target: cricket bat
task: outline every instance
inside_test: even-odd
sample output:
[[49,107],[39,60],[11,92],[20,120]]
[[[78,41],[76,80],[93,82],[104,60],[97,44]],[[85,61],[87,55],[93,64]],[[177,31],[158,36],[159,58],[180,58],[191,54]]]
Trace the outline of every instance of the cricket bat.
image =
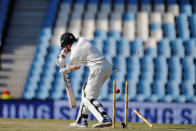
[[76,100],[74,92],[72,88],[71,89],[71,85],[70,74],[68,73],[63,73],[63,76],[65,84],[67,94],[70,106],[70,108],[76,108]]

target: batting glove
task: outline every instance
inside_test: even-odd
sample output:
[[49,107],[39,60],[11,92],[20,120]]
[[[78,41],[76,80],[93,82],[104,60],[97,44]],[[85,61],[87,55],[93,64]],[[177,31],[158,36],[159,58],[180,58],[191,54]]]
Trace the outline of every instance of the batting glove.
[[72,71],[68,68],[69,66],[68,64],[65,68],[65,66],[60,68],[60,71],[59,72],[68,74]]
[[64,67],[65,63],[64,58],[63,60],[60,56],[56,61],[56,64],[60,67]]

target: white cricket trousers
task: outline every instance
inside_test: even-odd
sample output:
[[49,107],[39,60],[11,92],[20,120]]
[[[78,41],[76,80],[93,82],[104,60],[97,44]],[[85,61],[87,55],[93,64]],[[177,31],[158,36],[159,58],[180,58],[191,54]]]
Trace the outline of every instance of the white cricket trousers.
[[81,103],[80,108],[76,122],[77,120],[77,122],[82,118],[80,117],[87,116],[89,113],[89,111],[94,115],[99,122],[101,122],[103,121],[103,117],[107,115],[106,114],[102,105],[96,100],[100,93],[100,90],[105,81],[111,76],[112,72],[112,65],[106,60],[102,61],[104,62],[98,64],[94,67],[90,69],[90,71],[88,79],[86,86],[82,90],[82,99]]

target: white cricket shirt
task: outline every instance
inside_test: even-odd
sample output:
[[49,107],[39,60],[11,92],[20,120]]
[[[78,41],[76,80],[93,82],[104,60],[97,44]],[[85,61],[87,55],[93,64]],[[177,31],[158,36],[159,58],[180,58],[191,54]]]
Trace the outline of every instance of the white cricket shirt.
[[78,65],[83,64],[89,67],[90,68],[94,67],[95,66],[99,63],[103,62],[103,60],[105,60],[104,56],[100,53],[98,49],[94,46],[87,40],[82,37],[78,38],[77,42],[75,42],[72,44],[70,57],[70,61],[71,61],[73,65],[80,66]]

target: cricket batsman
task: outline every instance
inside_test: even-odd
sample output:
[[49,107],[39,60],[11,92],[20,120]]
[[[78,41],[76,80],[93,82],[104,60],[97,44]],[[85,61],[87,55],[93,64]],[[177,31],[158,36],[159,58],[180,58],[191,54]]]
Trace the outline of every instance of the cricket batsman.
[[[88,125],[87,121],[89,112],[90,112],[95,116],[98,121],[98,123],[93,125],[93,127],[103,127],[110,126],[112,125],[112,121],[106,113],[102,105],[97,99],[100,93],[100,90],[102,86],[107,79],[112,73],[112,66],[106,59],[98,50],[95,46],[92,45],[89,41],[82,37],[80,37],[76,39],[74,35],[71,33],[63,33],[60,38],[62,50],[56,62],[59,67],[64,67],[66,72],[68,70],[70,71],[80,69],[82,64],[88,67],[89,67],[90,71],[87,82],[82,88],[81,104],[80,107],[77,118],[75,122],[70,124],[70,126],[75,127],[88,127]],[[65,61],[64,60],[69,52],[70,54],[70,60],[72,63],[72,65],[63,66],[65,65]]]

